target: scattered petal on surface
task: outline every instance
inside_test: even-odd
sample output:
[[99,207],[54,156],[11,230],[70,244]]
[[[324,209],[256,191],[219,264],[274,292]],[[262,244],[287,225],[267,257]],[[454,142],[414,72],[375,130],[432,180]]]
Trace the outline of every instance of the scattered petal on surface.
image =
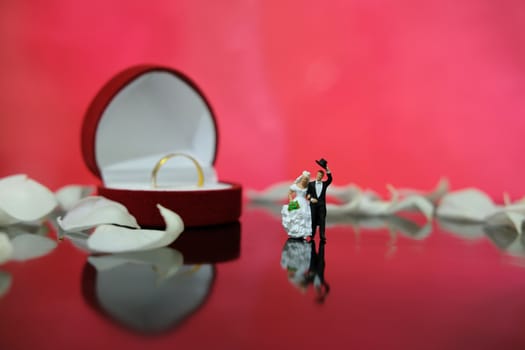
[[0,232],[0,264],[1,264],[7,261],[11,258],[13,251],[13,247],[6,233]]
[[525,215],[525,202],[515,202],[510,204],[503,206],[505,207],[497,207],[504,211],[509,211],[519,213]]
[[13,251],[11,259],[17,261],[23,261],[43,256],[48,254],[57,247],[57,243],[49,238],[37,235],[31,234],[20,234],[15,236],[11,241],[13,247]]
[[135,218],[129,213],[126,207],[119,203],[99,196],[90,196],[79,201],[66,214],[63,218],[57,218],[58,225],[65,231],[79,231],[88,229],[105,224],[114,224],[129,227],[139,228]]
[[398,202],[392,204],[386,211],[390,214],[395,213],[407,210],[418,210],[428,219],[432,218],[433,214],[434,206],[429,200],[422,196],[416,195],[412,195],[403,199]]
[[50,213],[57,205],[57,201],[54,194],[44,186],[24,175],[13,175],[0,180],[0,226],[4,226],[14,224],[20,222],[32,222],[40,220]]
[[449,183],[448,179],[442,177],[432,192],[425,192],[413,189],[400,189],[398,190],[401,197],[405,197],[411,195],[419,195],[424,197],[432,203],[436,203],[448,192],[449,188]]
[[373,199],[380,199],[379,195],[375,192],[367,189],[363,190],[354,184],[350,184],[345,186],[336,186],[332,185],[327,188],[327,196],[336,198],[340,200],[344,203],[345,202],[349,202],[354,200],[360,196],[364,196]]
[[9,290],[12,283],[12,276],[8,273],[4,271],[0,271],[0,298],[1,298],[5,295],[6,295]]
[[68,185],[58,190],[55,194],[58,202],[62,210],[67,211],[72,209],[77,202],[86,197],[94,193],[95,188],[92,186],[72,185]]
[[491,198],[484,193],[476,189],[466,189],[447,194],[442,199],[437,209],[436,214],[438,217],[454,220],[477,222],[482,222],[487,217],[496,213],[498,209],[493,202]]
[[251,189],[247,189],[246,194],[249,199],[255,201],[279,201],[283,200],[287,197],[291,182],[282,182],[272,185],[264,190],[259,191]]
[[332,216],[349,215],[380,216],[385,216],[392,215],[399,212],[409,210],[409,211],[418,210],[429,220],[432,216],[434,207],[430,201],[424,197],[419,195],[411,195],[401,199],[399,199],[399,194],[392,186],[388,186],[391,193],[391,200],[387,201],[379,200],[374,197],[363,195],[358,196],[351,201],[343,205],[327,204],[327,212],[330,212]]
[[382,216],[387,215],[387,209],[391,206],[391,202],[382,200],[376,200],[365,197],[361,197],[359,202],[357,203],[355,211],[357,215],[378,216]]
[[183,255],[175,249],[164,247],[146,251],[122,253],[98,256],[90,256],[88,259],[89,263],[95,267],[99,271],[111,269],[126,263],[151,265],[153,270],[157,273],[158,281],[168,278],[175,274],[183,264]]
[[375,201],[375,199],[364,195],[361,195],[356,197],[351,201],[344,204],[339,205],[327,203],[327,214],[334,218],[342,217],[343,218],[349,215],[358,214],[358,207],[361,201],[365,201],[367,200],[371,201]]
[[[247,190],[246,194],[249,199],[255,202],[269,202],[282,201],[288,198],[288,194],[291,182],[279,182],[263,190],[259,191],[251,189]],[[356,184],[349,184],[344,186],[338,186],[332,185],[327,188],[327,196],[336,198],[343,202],[348,202],[363,194],[373,198],[379,198],[375,192],[368,190],[361,190]]]
[[177,239],[184,229],[184,224],[179,215],[159,205],[157,205],[166,223],[166,231],[141,229],[131,229],[123,227],[110,225],[102,225],[97,227],[93,233],[88,239],[88,248],[99,252],[114,253],[147,250],[167,246]]
[[432,222],[428,221],[425,225],[421,225],[408,219],[393,215],[386,218],[386,222],[388,227],[392,230],[399,232],[408,237],[414,239],[421,240],[427,238],[431,234],[432,230]]

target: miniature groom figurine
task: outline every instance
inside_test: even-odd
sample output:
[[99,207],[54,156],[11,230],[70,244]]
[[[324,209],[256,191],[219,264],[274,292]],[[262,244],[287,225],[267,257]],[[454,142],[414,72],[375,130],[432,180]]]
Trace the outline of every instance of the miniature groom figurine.
[[326,170],[327,178],[326,182],[322,180],[325,174],[323,170],[318,170],[315,181],[311,181],[308,185],[307,194],[310,199],[310,204],[312,220],[312,238],[315,238],[316,227],[319,226],[320,239],[325,242],[326,238],[325,236],[326,208],[326,193],[327,187],[332,183],[332,176],[325,159],[321,158],[320,160],[316,160],[317,164]]

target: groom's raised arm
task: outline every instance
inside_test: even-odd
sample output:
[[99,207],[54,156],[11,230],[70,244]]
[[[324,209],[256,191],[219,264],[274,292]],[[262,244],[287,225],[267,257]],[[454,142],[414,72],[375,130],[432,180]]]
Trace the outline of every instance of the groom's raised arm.
[[327,167],[326,166],[327,176],[328,177],[326,183],[327,186],[331,184],[333,179],[330,169]]

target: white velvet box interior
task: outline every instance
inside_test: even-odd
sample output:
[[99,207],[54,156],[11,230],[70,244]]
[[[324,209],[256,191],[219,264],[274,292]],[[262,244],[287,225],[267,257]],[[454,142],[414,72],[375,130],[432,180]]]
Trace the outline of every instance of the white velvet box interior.
[[172,73],[160,71],[153,71],[142,75],[135,79],[116,94],[104,112],[98,125],[95,141],[96,160],[106,187],[112,188],[153,190],[151,183],[152,170],[160,159],[171,153],[184,153],[196,159],[202,167],[204,175],[204,187],[197,187],[197,171],[191,160],[184,157],[175,157],[167,161],[160,169],[157,176],[158,190],[205,190],[226,188],[232,185],[218,182],[217,175],[213,165],[216,149],[216,132],[213,116],[200,94],[186,82]]

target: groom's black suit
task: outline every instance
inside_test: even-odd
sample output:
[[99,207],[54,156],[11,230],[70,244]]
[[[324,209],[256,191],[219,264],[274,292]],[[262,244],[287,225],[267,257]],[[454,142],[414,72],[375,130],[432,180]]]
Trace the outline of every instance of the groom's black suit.
[[315,237],[316,227],[319,226],[319,231],[321,239],[324,240],[325,238],[325,232],[326,210],[326,193],[327,187],[331,184],[332,180],[332,176],[330,172],[327,172],[327,180],[322,182],[322,189],[318,197],[316,187],[316,181],[312,181],[308,184],[307,195],[310,195],[310,198],[314,198],[318,200],[317,203],[312,203],[310,199],[310,205],[312,217],[312,237]]

